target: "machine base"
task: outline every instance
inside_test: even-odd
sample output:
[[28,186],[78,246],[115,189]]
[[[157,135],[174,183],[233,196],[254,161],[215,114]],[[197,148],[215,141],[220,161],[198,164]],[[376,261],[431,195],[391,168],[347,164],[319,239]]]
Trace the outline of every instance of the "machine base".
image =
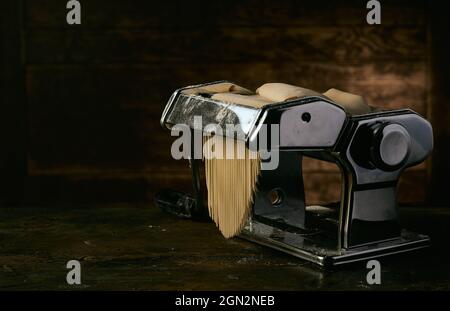
[[430,243],[429,236],[413,233],[402,229],[401,237],[348,249],[339,249],[336,243],[329,239],[319,238],[320,232],[307,233],[287,232],[253,220],[244,228],[239,237],[283,252],[325,267],[334,266],[381,257],[428,247]]

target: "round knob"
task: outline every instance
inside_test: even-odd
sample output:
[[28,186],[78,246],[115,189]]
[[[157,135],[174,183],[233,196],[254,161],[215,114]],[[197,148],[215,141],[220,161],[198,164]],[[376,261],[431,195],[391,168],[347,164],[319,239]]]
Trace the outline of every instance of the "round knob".
[[410,151],[411,138],[407,130],[399,124],[387,123],[378,123],[371,127],[373,135],[373,138],[370,153],[371,161],[377,168],[390,171],[396,170],[404,165],[409,155]]

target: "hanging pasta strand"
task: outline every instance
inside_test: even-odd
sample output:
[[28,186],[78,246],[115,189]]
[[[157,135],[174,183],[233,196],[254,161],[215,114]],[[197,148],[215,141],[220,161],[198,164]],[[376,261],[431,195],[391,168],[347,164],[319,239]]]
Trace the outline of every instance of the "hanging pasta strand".
[[[214,136],[209,138],[205,139],[204,148],[205,172],[208,197],[208,208],[210,216],[216,224],[224,237],[229,238],[238,234],[244,227],[250,213],[252,206],[254,193],[256,189],[256,184],[260,169],[260,160],[257,152],[247,149],[244,142],[219,136]],[[213,151],[218,146],[223,146],[223,152],[218,154]],[[228,150],[231,154],[232,158],[226,158],[227,152],[227,148],[233,148],[233,150]]]

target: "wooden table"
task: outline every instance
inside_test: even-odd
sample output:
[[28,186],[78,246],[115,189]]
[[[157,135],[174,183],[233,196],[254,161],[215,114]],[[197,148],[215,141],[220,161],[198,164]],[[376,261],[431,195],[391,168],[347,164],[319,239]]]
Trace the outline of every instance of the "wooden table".
[[[296,258],[238,239],[225,240],[212,223],[202,223],[179,219],[163,213],[154,206],[139,204],[121,204],[106,206],[62,207],[20,207],[0,209],[0,289],[15,290],[62,290],[69,289],[92,290],[367,290],[378,289],[385,290],[450,289],[449,245],[450,209],[402,208],[401,213],[404,225],[411,229],[431,235],[433,244],[431,248],[417,252],[380,259],[382,270],[382,284],[369,286],[366,282],[367,271],[363,262],[328,271]],[[69,286],[66,282],[66,262],[72,259],[80,260],[82,268],[82,285]]]

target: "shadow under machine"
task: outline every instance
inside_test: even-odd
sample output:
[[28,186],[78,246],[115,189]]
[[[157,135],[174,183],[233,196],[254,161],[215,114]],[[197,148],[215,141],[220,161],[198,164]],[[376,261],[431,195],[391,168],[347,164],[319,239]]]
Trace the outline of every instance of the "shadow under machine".
[[[221,81],[202,85],[191,86],[177,90],[170,99],[163,113],[161,121],[162,127],[170,129],[176,124],[187,124],[193,132],[206,130],[203,126],[212,123],[225,127],[225,123],[238,125],[243,134],[241,138],[250,146],[257,139],[263,125],[279,124],[279,166],[273,170],[261,170],[251,214],[240,237],[310,261],[323,266],[336,265],[419,249],[428,246],[430,241],[428,236],[411,232],[400,227],[397,203],[396,190],[399,177],[404,169],[422,162],[431,151],[433,138],[432,128],[429,122],[410,109],[385,110],[374,109],[369,113],[353,115],[334,102],[322,96],[309,96],[268,105],[258,108],[213,100],[207,95],[190,91],[195,88],[202,88],[228,82]],[[306,206],[301,163],[304,156],[335,163],[340,169],[342,177],[340,202],[321,206]],[[179,215],[194,216],[205,212],[199,171],[201,162],[193,157],[189,160],[192,171],[194,190],[193,198],[175,191],[162,193],[156,198],[157,204],[164,209],[177,210]],[[194,116],[202,116],[202,127],[194,122]],[[224,131],[223,135],[236,138],[234,134]]]

